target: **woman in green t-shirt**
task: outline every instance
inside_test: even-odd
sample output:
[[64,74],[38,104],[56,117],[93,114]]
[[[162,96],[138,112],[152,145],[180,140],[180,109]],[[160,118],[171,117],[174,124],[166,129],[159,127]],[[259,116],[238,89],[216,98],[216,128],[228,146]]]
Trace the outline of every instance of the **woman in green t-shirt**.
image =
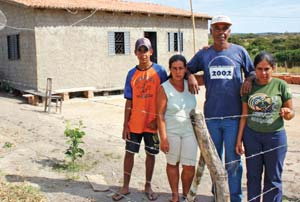
[[[276,78],[272,78],[272,74],[275,68],[275,61],[270,53],[262,52],[255,57],[254,62],[256,76],[256,80],[253,82],[253,86],[250,93],[242,97],[242,117],[240,121],[239,129],[236,146],[236,151],[240,156],[245,152],[246,158],[247,176],[247,183],[248,201],[259,202],[262,194],[261,188],[262,174],[264,170],[263,201],[282,202],[282,181],[281,176],[285,157],[287,150],[287,139],[283,119],[288,120],[292,119],[295,115],[293,110],[292,101],[292,95],[285,81]],[[244,144],[245,151],[243,148]]]

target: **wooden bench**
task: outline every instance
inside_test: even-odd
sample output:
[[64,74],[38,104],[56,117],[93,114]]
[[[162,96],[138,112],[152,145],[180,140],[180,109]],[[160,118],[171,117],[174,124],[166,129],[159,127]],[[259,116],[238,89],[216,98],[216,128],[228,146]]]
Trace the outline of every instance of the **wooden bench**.
[[58,94],[63,97],[64,102],[65,100],[69,100],[69,94],[75,92],[83,92],[84,96],[84,97],[89,98],[95,97],[94,96],[94,91],[97,90],[93,87],[84,87],[80,88],[76,88],[66,89],[53,90],[53,94]]
[[[56,113],[59,109],[60,114],[62,110],[62,105],[63,97],[59,95],[51,95],[51,98],[48,98],[47,97],[45,93],[39,91],[29,90],[24,90],[25,94],[21,95],[26,98],[27,98],[28,103],[34,105],[38,105],[40,99],[38,98],[41,97],[43,102],[44,103],[48,102],[45,100],[48,99],[49,102],[54,101],[56,105],[55,104]],[[50,109],[44,110],[50,112],[51,104],[52,103],[50,103],[49,108]]]
[[36,95],[30,94],[23,94],[22,96],[26,98],[27,98],[28,103],[32,105],[37,105],[38,103],[38,97]]

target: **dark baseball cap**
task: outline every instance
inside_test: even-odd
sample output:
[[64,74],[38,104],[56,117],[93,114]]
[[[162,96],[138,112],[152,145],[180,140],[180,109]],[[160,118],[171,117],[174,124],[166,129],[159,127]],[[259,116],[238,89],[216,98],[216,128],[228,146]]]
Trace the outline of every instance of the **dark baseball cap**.
[[145,46],[148,50],[152,49],[151,43],[149,39],[147,38],[140,38],[136,41],[135,46],[135,50],[138,50],[140,47]]

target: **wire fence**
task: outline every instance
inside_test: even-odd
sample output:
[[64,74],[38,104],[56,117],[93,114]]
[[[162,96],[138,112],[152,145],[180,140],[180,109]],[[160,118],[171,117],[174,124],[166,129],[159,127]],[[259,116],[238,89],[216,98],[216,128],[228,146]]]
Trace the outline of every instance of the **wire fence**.
[[[215,120],[220,120],[245,117],[256,116],[258,115],[252,114],[253,115],[247,114],[249,115],[236,115],[220,117],[215,117],[205,118],[206,121]],[[246,156],[245,159],[255,158],[256,157],[276,150],[282,148],[287,147],[287,145],[280,145],[280,146],[264,151],[262,151],[256,154],[252,154],[251,156]],[[5,24],[4,24],[0,22],[0,25],[2,29],[6,27],[7,28],[16,30],[27,31],[35,31],[35,29],[30,28],[18,27],[7,25],[5,20]],[[97,11],[98,10],[94,10],[87,16],[69,25],[70,26],[74,26],[85,20],[92,17]],[[270,189],[253,198],[248,200],[249,202],[253,201],[270,192],[276,189],[278,187],[274,187]],[[19,82],[17,82],[6,80],[1,80],[5,82],[32,88],[33,86]],[[123,106],[122,106],[106,102],[100,101],[93,101],[95,102],[116,107],[123,108],[125,107]],[[105,134],[110,137],[116,138],[120,139],[120,136],[117,136],[101,131],[104,135]],[[229,162],[227,162],[223,165],[233,164],[231,163],[234,163],[242,161],[240,159]],[[135,201],[127,195],[122,195],[126,200],[131,201]],[[143,181],[144,180],[135,176],[131,176],[139,181]],[[125,141],[140,145],[140,143],[137,143],[127,139]],[[182,158],[194,161],[194,159],[186,156]],[[159,149],[153,147],[149,147],[149,149],[156,150],[160,151],[159,150]],[[118,193],[119,192],[111,189],[109,190],[114,193]],[[150,112],[144,111],[139,111],[142,113],[146,113],[150,114]],[[263,115],[269,115],[273,113],[271,113],[266,113]],[[180,118],[185,118],[190,119],[189,117],[182,117]],[[176,154],[169,153],[169,155],[174,155]],[[94,130],[98,129],[92,128],[90,129]],[[70,13],[72,14],[77,14],[75,13]],[[129,108],[127,108],[131,110],[133,109]],[[167,114],[166,116],[171,116]],[[72,12],[70,11],[66,10],[69,12]],[[38,154],[42,155],[41,153]],[[156,115],[158,114],[153,114]],[[144,146],[147,147],[149,146]]]
[[[245,115],[236,115],[220,117],[215,117],[205,118],[206,121],[215,120],[220,120],[236,118],[247,117],[254,116],[258,116],[256,115],[252,115],[249,114]],[[254,157],[265,154],[287,146],[288,145],[280,145],[280,146],[264,151],[258,152],[260,153],[252,154],[251,156],[247,156],[246,155],[245,160],[252,158],[256,158]],[[125,107],[117,104],[113,104],[108,102],[94,100],[92,101],[100,104],[107,105],[120,108],[124,108]],[[252,199],[248,201],[253,201],[265,194],[277,188],[275,187],[274,187],[267,191],[266,191],[260,195],[257,196]],[[242,161],[239,159],[229,162],[227,162],[223,165],[227,165]],[[150,114],[154,115],[158,115],[158,114],[145,111],[146,110],[141,110],[140,113]],[[107,133],[106,134],[107,136],[119,139],[120,137],[121,136],[117,136]],[[196,161],[192,158],[186,156],[182,156],[182,158],[187,159],[185,160]],[[145,145],[145,148],[150,148],[148,149],[159,151],[159,149],[154,147],[149,147]],[[138,143],[137,143],[127,139],[126,141],[139,146],[142,144]],[[124,198],[133,201],[135,201],[129,197],[124,195]],[[264,116],[274,114],[272,113],[263,113]],[[188,117],[184,116],[180,116],[178,117],[182,118],[191,119]],[[168,155],[173,155],[175,156],[177,154],[168,153]],[[126,108],[129,110],[134,110],[131,108]],[[173,116],[175,115],[170,115],[166,114],[166,116]],[[202,129],[207,129],[204,125]],[[137,178],[137,180],[143,181],[142,180],[142,179]],[[111,191],[115,193],[117,192],[113,190],[112,190]],[[91,128],[92,130],[96,130],[95,128]],[[106,133],[102,131],[100,131],[104,134]],[[196,122],[191,122],[194,123]],[[195,163],[196,164],[197,160]]]
[[[254,158],[260,155],[262,155],[276,150],[285,147],[287,147],[287,145],[280,145],[280,146],[270,149],[271,150],[262,151],[256,154],[254,154],[250,156],[245,157],[245,160],[252,158]],[[90,129],[103,134],[107,136],[107,137],[111,137],[116,139],[120,139],[121,136],[114,135],[104,131],[96,128],[90,127]],[[120,108],[124,108],[124,106],[114,104],[101,101],[96,101],[94,100],[92,101],[100,104],[112,106]],[[270,189],[253,198],[248,200],[250,202],[250,201],[254,201],[260,197],[278,188],[274,187]],[[242,116],[235,115],[237,116],[219,117],[214,117],[215,120],[217,118],[222,119],[231,118],[233,117],[238,118]],[[138,181],[142,182],[145,180],[141,178],[136,176],[132,176],[132,178]],[[137,201],[129,197],[129,195],[122,195],[126,200],[133,201]],[[227,162],[223,165],[226,165],[234,163],[238,161],[239,162],[241,161],[239,160],[234,160],[236,161]],[[139,146],[142,144],[134,142],[133,142],[129,140],[124,140],[134,144],[138,144]],[[109,190],[113,193],[118,193],[118,191],[111,189]],[[42,153],[38,151],[34,151],[40,155],[43,155],[48,156],[45,154],[40,154]],[[152,147],[148,147],[151,149],[155,150],[159,150],[159,149]],[[194,159],[187,157],[182,157],[190,160],[194,160]],[[159,185],[156,185],[152,183],[153,186],[155,186],[159,187]],[[149,112],[143,111],[140,112],[143,113],[147,113]],[[57,145],[63,146],[61,143],[60,145],[57,141]],[[117,123],[115,126],[119,127]],[[168,155],[176,155],[171,153],[171,154]],[[121,146],[120,144],[117,145]],[[31,132],[33,131],[28,131]]]
[[[286,144],[282,145],[280,145],[271,149],[259,152],[255,154],[253,154],[249,156],[245,156],[244,160],[245,159],[246,160],[257,157],[257,156],[264,155],[264,154],[289,146]],[[247,114],[249,115],[235,115],[231,116],[217,117],[205,118],[206,121],[215,120],[220,120],[236,118],[247,117],[253,116],[257,116],[258,115],[253,115]],[[277,187],[273,187],[268,190],[258,195],[251,199],[248,199],[249,202],[252,201],[254,201],[266,194],[276,189],[277,189]],[[122,108],[124,108],[124,106],[119,105],[101,101],[93,101],[95,102],[106,105]],[[227,165],[232,164],[237,162],[241,162],[241,160],[239,158],[238,160],[234,160],[229,162],[227,162],[223,165]],[[139,146],[142,144],[134,142],[130,140],[126,139],[125,141]],[[196,160],[186,156],[182,156],[182,158],[187,160],[194,161]],[[143,146],[146,148],[148,148],[152,150],[160,150],[154,147],[149,147],[145,145]],[[145,113],[157,115],[158,114],[148,112],[144,110],[139,111],[142,113]],[[119,138],[121,138],[110,134],[106,134],[110,136],[110,137]],[[265,116],[274,114],[272,113],[264,113]],[[182,118],[190,119],[191,118],[187,117],[179,116]],[[175,156],[177,154],[168,153],[168,155],[173,155]],[[127,108],[128,110],[132,110],[131,108]],[[204,128],[202,129],[206,129],[208,128]],[[128,196],[125,197],[128,198]],[[191,122],[194,123],[196,122]]]

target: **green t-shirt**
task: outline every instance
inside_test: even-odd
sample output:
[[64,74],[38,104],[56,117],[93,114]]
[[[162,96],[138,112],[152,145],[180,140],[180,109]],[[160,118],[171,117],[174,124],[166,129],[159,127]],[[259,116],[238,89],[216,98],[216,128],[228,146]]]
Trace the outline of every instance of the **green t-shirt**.
[[292,98],[291,92],[288,86],[285,81],[276,78],[272,78],[272,79],[269,83],[265,85],[261,85],[253,81],[253,86],[250,93],[246,96],[242,96],[242,101],[248,103],[249,115],[247,119],[247,123],[248,127],[249,127],[255,131],[260,132],[272,132],[279,131],[284,129],[284,123],[283,119],[279,114],[280,108],[282,107],[283,103]]

